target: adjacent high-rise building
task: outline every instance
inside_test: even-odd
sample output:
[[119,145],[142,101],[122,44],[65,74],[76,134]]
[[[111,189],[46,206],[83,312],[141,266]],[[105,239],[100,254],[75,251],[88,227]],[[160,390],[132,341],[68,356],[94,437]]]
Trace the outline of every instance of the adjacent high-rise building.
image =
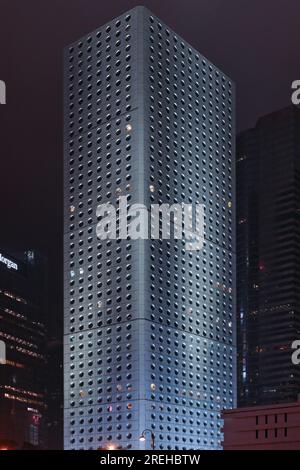
[[47,330],[48,341],[46,345],[47,371],[46,383],[47,389],[46,393],[47,399],[47,424],[46,447],[50,450],[59,450],[63,449],[63,341],[62,343],[63,335],[59,337],[49,335],[49,330]]
[[28,251],[19,255],[11,254],[1,251],[0,256],[0,340],[5,344],[6,356],[4,363],[0,365],[0,447],[14,448],[33,447],[44,447],[44,430],[46,408],[45,389],[45,320],[46,298],[45,273],[45,264],[43,259],[37,252]]
[[300,111],[295,105],[260,118],[254,129],[239,134],[237,145],[237,304],[238,330],[238,401],[240,406],[273,404],[283,402],[295,401],[300,390],[300,368],[292,363],[292,342],[300,338]]
[[[221,449],[221,409],[235,406],[235,253],[235,106],[234,85],[228,77],[145,8],[137,7],[66,47],[64,56],[65,110],[65,236],[64,259],[65,299],[64,313],[65,331],[64,369],[65,373],[65,449],[143,449],[154,445],[156,449]],[[127,196],[127,204],[139,203],[149,208],[153,204],[204,204],[204,247],[198,251],[188,250],[185,239],[98,239],[96,233],[98,205],[108,203],[118,208],[119,196]]]

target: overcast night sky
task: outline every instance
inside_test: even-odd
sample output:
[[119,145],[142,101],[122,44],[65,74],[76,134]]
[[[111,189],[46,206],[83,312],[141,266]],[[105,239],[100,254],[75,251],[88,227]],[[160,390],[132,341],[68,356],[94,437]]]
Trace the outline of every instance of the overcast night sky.
[[62,48],[82,36],[137,5],[144,4],[181,36],[230,76],[237,84],[237,129],[241,130],[253,126],[259,116],[290,104],[291,82],[300,78],[300,0],[252,0],[247,2],[239,0],[152,0],[141,2],[129,0],[51,0],[27,0],[23,2],[14,0],[0,0],[0,79],[5,80],[7,85],[7,106],[0,106],[1,203],[1,220],[0,247],[23,248],[38,248],[50,258],[50,270],[54,317],[61,315],[60,295],[62,291],[62,181]]

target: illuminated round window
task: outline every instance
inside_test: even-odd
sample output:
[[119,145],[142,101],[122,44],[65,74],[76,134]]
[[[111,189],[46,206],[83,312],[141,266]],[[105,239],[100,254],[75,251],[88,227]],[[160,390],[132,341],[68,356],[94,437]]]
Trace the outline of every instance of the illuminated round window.
[[150,386],[151,390],[154,391],[155,391],[156,387],[156,386],[153,382]]
[[154,185],[150,185],[149,188],[149,189],[151,193],[155,192],[155,188]]

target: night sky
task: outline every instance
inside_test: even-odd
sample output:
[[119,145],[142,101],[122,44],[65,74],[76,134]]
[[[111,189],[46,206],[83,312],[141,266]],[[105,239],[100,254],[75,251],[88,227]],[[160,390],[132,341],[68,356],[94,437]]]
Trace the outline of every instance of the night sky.
[[[51,316],[55,322],[62,319],[62,167],[63,162],[62,145],[62,48],[73,41],[140,3],[130,0],[24,0],[0,0],[0,79],[5,80],[7,85],[7,105],[0,107],[1,198],[0,203],[1,219],[0,248],[9,247],[14,250],[26,248],[37,248],[49,256],[51,304]],[[145,0],[144,4],[180,35],[232,78],[237,84],[237,129],[241,130],[253,126],[259,116],[290,104],[291,82],[300,78],[300,0],[294,0],[167,0]]]

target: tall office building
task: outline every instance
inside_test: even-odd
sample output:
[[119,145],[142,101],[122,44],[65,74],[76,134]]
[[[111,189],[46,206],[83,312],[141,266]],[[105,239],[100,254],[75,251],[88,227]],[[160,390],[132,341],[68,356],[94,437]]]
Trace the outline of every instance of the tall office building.
[[[150,447],[152,432],[156,449],[219,449],[221,445],[221,410],[235,405],[235,321],[234,317],[235,265],[234,85],[228,77],[143,7],[137,7],[65,48],[65,236],[65,449],[91,449],[108,448],[141,449]],[[204,204],[205,238],[203,250],[188,251],[185,239],[98,239],[96,233],[96,209],[99,204],[110,203],[117,207],[120,195],[127,196],[127,204],[140,203],[149,208],[151,204]],[[145,430],[145,442],[138,440]]]
[[45,265],[43,259],[33,250],[20,255],[7,254],[1,250],[0,257],[0,339],[6,346],[6,360],[4,364],[0,364],[0,448],[6,442],[5,447],[21,448],[27,445],[43,447],[44,443],[43,427],[44,423],[46,406],[44,377],[45,363],[44,345],[45,341],[45,306],[46,302],[45,279]]
[[300,110],[292,106],[261,118],[253,129],[244,132],[238,137],[237,150],[237,276],[238,348],[238,400],[240,406],[273,404],[283,402],[295,401],[300,390],[300,368],[292,364],[292,342],[300,337]]

